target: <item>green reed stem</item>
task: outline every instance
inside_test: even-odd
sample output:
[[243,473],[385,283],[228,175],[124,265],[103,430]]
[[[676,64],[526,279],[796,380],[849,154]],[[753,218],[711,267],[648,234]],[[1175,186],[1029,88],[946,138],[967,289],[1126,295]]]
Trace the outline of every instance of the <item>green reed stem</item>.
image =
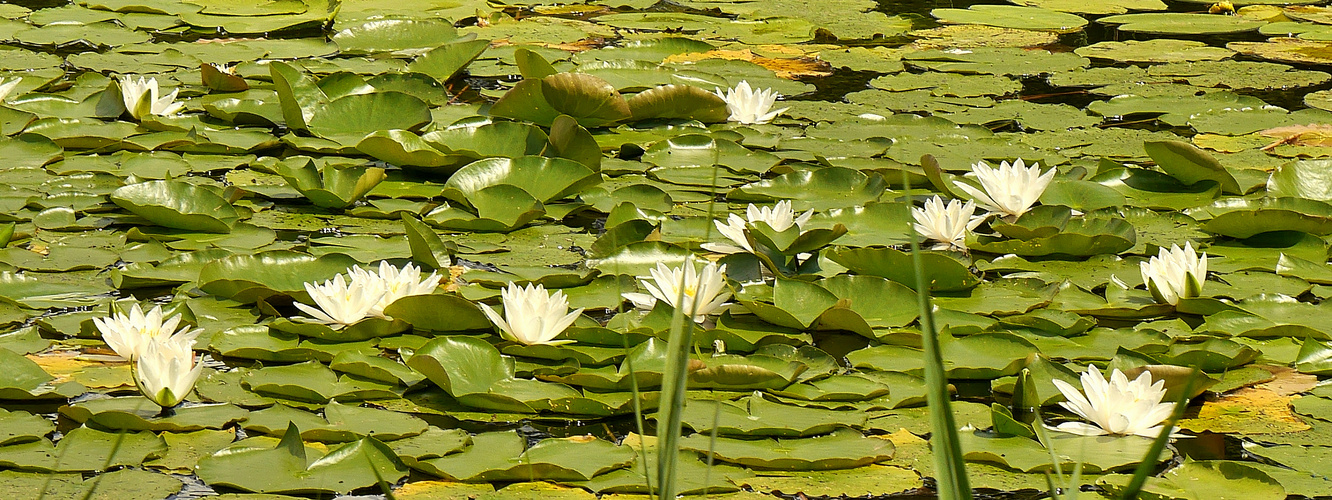
[[640,390],[633,364],[630,347],[627,334],[621,336],[625,352],[625,367],[628,373],[633,399],[632,405],[634,413],[634,422],[636,426],[636,430],[640,440],[639,453],[643,466],[645,484],[650,495],[652,488],[651,472],[649,472],[645,430]]
[[[968,500],[972,497],[957,429],[951,407],[948,386],[935,327],[929,288],[917,236],[914,227],[908,222],[908,234],[916,283],[921,329],[927,400],[931,423],[931,439],[936,475],[936,488],[940,499]],[[903,177],[905,192],[910,196],[910,180],[904,170]]]
[[[679,451],[679,442],[681,438],[683,408],[686,402],[686,393],[689,371],[690,349],[693,344],[693,332],[694,322],[692,317],[686,318],[681,307],[686,297],[683,282],[677,292],[676,308],[673,313],[668,338],[667,360],[664,372],[657,420],[658,454],[658,468],[657,475],[659,487],[658,499],[674,499],[677,494],[676,480]],[[717,169],[717,155],[714,151],[711,195],[709,199],[707,218],[712,220],[715,210]],[[689,311],[695,311],[700,306],[698,297],[689,297],[692,302]],[[705,239],[710,238],[712,224],[707,224]],[[693,266],[693,259],[686,259],[682,266]]]
[[[1177,422],[1182,418],[1190,399],[1190,394],[1194,384],[1194,378],[1190,376],[1187,381],[1170,417],[1165,423],[1141,462],[1137,466],[1131,479],[1120,498],[1124,500],[1136,500],[1148,477],[1152,476],[1158,462],[1157,459],[1166,447]],[[1195,365],[1194,370],[1201,372]]]

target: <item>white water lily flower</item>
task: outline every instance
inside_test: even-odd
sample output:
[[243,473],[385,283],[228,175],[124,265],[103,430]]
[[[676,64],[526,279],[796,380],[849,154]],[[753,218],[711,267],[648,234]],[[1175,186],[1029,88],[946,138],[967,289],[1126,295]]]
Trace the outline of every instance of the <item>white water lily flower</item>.
[[760,124],[768,122],[790,108],[783,108],[773,111],[769,111],[774,104],[779,94],[770,88],[758,90],[753,89],[747,81],[742,80],[734,88],[728,88],[724,94],[720,88],[716,88],[714,93],[725,101],[730,112],[729,120],[745,124]]
[[188,325],[176,330],[182,318],[178,313],[164,320],[161,306],[154,306],[146,315],[138,304],[134,304],[128,314],[118,313],[102,318],[93,318],[93,322],[110,348],[127,361],[135,361],[149,344],[193,345],[194,339],[204,330],[200,329],[190,329]]
[[981,161],[972,166],[972,171],[984,190],[976,188],[965,182],[954,181],[955,185],[973,198],[978,206],[986,210],[1015,218],[1027,212],[1038,200],[1052,180],[1056,170],[1052,169],[1041,175],[1039,163],[1026,168],[1021,158],[1011,164],[1004,162],[996,169]]
[[379,280],[354,280],[350,283],[340,274],[320,285],[309,282],[304,284],[306,290],[318,308],[295,302],[295,307],[310,316],[313,321],[329,325],[336,329],[359,321],[369,316],[386,292],[383,282]]
[[[651,280],[640,277],[641,284],[648,290],[649,294],[635,293],[622,293],[623,297],[631,301],[638,308],[651,309],[658,300],[665,302],[696,322],[705,321],[706,315],[719,311],[732,294],[726,289],[725,274],[726,265],[717,266],[716,262],[710,262],[697,272],[691,258],[675,269],[659,262],[656,268],[651,270]],[[683,301],[680,305],[676,303],[683,291]]]
[[22,81],[22,77],[14,77],[16,78],[5,80],[0,80],[0,101],[3,101],[8,98]]
[[912,207],[912,215],[916,222],[914,229],[923,237],[938,242],[932,249],[937,250],[955,249],[962,251],[966,250],[965,240],[968,233],[984,221],[985,217],[974,215],[975,205],[973,201],[962,202],[956,199],[950,201],[946,206],[941,198],[937,195],[925,202],[924,208]]
[[439,285],[442,277],[434,272],[425,278],[421,280],[421,268],[409,263],[400,269],[390,264],[386,261],[381,261],[377,272],[355,266],[347,270],[352,284],[362,281],[379,282],[369,284],[369,288],[384,288],[384,293],[380,300],[371,308],[369,314],[378,317],[385,317],[384,310],[388,305],[401,298],[408,296],[431,294]]
[[1176,306],[1181,298],[1192,298],[1200,295],[1207,273],[1207,259],[1206,252],[1199,256],[1188,241],[1183,249],[1173,244],[1169,251],[1160,247],[1158,255],[1150,258],[1148,262],[1140,262],[1140,269],[1144,283],[1158,302]]
[[1164,379],[1153,383],[1150,372],[1145,371],[1131,382],[1119,369],[1114,369],[1108,382],[1095,366],[1089,366],[1081,376],[1081,384],[1086,395],[1062,380],[1054,379],[1054,384],[1067,400],[1059,405],[1096,425],[1091,425],[1081,422],[1065,422],[1054,428],[1057,430],[1086,436],[1105,435],[1135,435],[1153,438],[1158,436],[1162,428],[1160,424],[1172,414],[1175,403],[1160,403],[1165,394]]
[[134,372],[136,384],[143,395],[164,408],[171,408],[179,404],[192,390],[200,376],[203,367],[202,363],[196,363],[192,349],[194,341],[184,343],[149,343],[137,360]]
[[734,245],[706,243],[702,246],[709,251],[725,254],[754,251],[745,236],[745,229],[760,221],[764,222],[774,230],[780,232],[788,229],[793,226],[801,228],[814,214],[813,209],[797,217],[789,200],[782,200],[770,207],[759,207],[751,203],[746,210],[746,219],[734,214],[729,215],[726,223],[714,219],[714,224],[720,233],[736,244]]
[[174,102],[180,89],[175,89],[168,95],[159,97],[159,90],[158,83],[155,78],[144,79],[140,77],[136,80],[127,75],[121,77],[119,81],[124,104],[129,113],[138,121],[150,115],[167,116],[179,112],[183,107],[183,103]]
[[207,63],[211,66],[216,70],[221,73],[229,75],[235,75],[236,70],[236,66],[229,66],[224,64],[212,63]]
[[505,339],[527,345],[558,345],[574,342],[571,340],[553,340],[571,325],[585,309],[580,308],[570,312],[567,298],[562,291],[548,293],[544,286],[530,284],[525,288],[510,282],[508,286],[500,292],[505,312],[503,317],[487,304],[480,304],[483,312],[500,330]]

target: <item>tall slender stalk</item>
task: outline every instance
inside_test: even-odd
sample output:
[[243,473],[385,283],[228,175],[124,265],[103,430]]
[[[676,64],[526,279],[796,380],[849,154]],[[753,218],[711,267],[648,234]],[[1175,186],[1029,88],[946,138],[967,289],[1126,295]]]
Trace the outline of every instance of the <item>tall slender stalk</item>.
[[[1050,497],[1057,500],[1077,500],[1080,491],[1083,462],[1079,461],[1075,465],[1070,478],[1066,481],[1063,473],[1060,459],[1056,451],[1054,441],[1048,435],[1039,406],[1033,408],[1035,419],[1032,423],[1032,427],[1037,436],[1038,441],[1044,445],[1050,457],[1053,470],[1053,474],[1049,471],[1045,472]],[[1029,372],[1025,368],[1022,376],[1027,376]],[[1059,483],[1054,483],[1057,476]]]
[[[930,293],[917,236],[914,227],[908,222],[907,232],[909,237],[913,268],[916,278],[916,288],[920,318],[927,400],[931,423],[931,438],[935,469],[936,488],[940,498],[968,500],[972,497],[957,429],[951,407],[947,380],[941,356],[930,299]],[[905,192],[910,196],[910,180],[904,170],[903,177]]]
[[[682,416],[685,403],[694,322],[692,317],[686,318],[681,307],[686,297],[684,283],[679,284],[668,339],[667,360],[664,372],[657,421],[658,453],[657,476],[659,488],[657,499],[673,499],[677,496],[676,473],[682,429]],[[714,150],[713,158],[712,187],[707,214],[709,220],[713,218],[716,196],[717,154]],[[695,311],[699,309],[700,296],[689,297],[692,303],[688,310]],[[710,238],[712,227],[711,223],[706,228],[705,239]],[[682,265],[687,267],[695,264],[690,257]]]
[[[1194,385],[1194,378],[1190,376],[1187,381],[1170,417],[1162,426],[1160,434],[1156,437],[1143,460],[1137,466],[1129,483],[1125,488],[1120,498],[1124,500],[1136,500],[1147,478],[1152,475],[1157,463],[1157,459],[1165,448],[1169,441],[1176,424],[1182,417],[1189,402],[1189,397]],[[1195,366],[1194,370],[1202,371]]]
[[[117,436],[105,461],[101,469],[101,473],[96,474],[91,485],[84,492],[80,500],[89,500],[98,488],[102,479],[122,445],[125,437],[128,431],[122,429],[117,432]],[[58,463],[63,457],[64,453],[69,451],[70,447],[66,447],[57,458]],[[39,498],[39,499],[45,495],[45,486]],[[49,484],[50,480],[53,475],[47,477],[47,484]]]
[[640,436],[639,451],[640,460],[642,460],[645,484],[650,496],[652,489],[651,474],[649,470],[642,407],[640,392],[631,354],[631,350],[627,335],[621,336],[625,352],[625,367],[628,372],[633,400],[632,404],[637,434]]

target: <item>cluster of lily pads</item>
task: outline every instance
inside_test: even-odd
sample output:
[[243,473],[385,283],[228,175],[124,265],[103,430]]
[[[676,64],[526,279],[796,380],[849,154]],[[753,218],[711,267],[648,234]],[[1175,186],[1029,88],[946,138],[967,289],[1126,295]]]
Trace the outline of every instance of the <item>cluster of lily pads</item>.
[[[721,497],[918,495],[933,476],[917,294],[930,293],[972,487],[1008,492],[1049,489],[1046,472],[1082,468],[1076,481],[1114,497],[1140,463],[1155,467],[1145,490],[1162,498],[1319,496],[1332,492],[1330,425],[1332,354],[1325,299],[1332,297],[1329,93],[1307,91],[1332,80],[1314,65],[1328,62],[1326,6],[1241,5],[1234,15],[1170,12],[1162,1],[1022,2],[909,12],[896,3],[855,0],[758,2],[614,0],[575,5],[469,0],[401,2],[100,0],[49,6],[0,4],[0,142],[0,367],[0,490],[28,497],[166,499],[188,481],[200,490],[304,496],[392,491],[394,498],[614,497],[657,492],[654,431],[674,322],[693,329],[677,491]],[[1150,443],[1182,402],[1172,446],[1149,457]],[[1091,21],[1127,40],[1089,42],[1078,35]],[[929,239],[919,282],[908,245]],[[1210,451],[1241,443],[1242,457]]]

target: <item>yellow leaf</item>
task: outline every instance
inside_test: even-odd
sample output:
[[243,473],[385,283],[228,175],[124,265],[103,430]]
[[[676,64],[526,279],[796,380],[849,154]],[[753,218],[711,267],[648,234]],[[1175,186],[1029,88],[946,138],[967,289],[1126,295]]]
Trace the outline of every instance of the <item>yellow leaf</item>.
[[1262,136],[1280,139],[1262,148],[1264,150],[1270,150],[1281,145],[1311,146],[1324,147],[1332,146],[1332,124],[1308,124],[1277,127],[1258,132]]
[[953,25],[912,31],[908,34],[919,39],[909,47],[916,50],[971,48],[986,47],[1037,47],[1055,43],[1058,39],[1057,33],[974,25]]
[[572,15],[583,16],[591,14],[595,14],[606,13],[610,11],[609,7],[598,5],[572,4],[570,5],[551,6],[549,5],[537,6],[533,8],[534,12],[545,15]]
[[73,375],[87,368],[102,367],[127,366],[127,362],[122,361],[116,362],[105,362],[95,361],[84,358],[79,351],[54,351],[45,353],[28,355],[27,357],[43,368],[46,372],[54,377],[53,383],[61,383],[73,380]]
[[394,492],[394,496],[400,500],[468,500],[482,494],[494,492],[494,488],[488,484],[474,484],[446,481],[413,481],[405,484]]
[[[772,58],[759,56],[749,49],[731,50],[718,49],[706,52],[677,54],[667,57],[662,63],[684,63],[710,59],[741,60],[754,63],[774,71],[779,78],[793,79],[797,77],[808,76],[818,77],[832,75],[831,66],[827,63],[801,53],[799,57],[789,58]],[[764,46],[769,50],[781,48],[785,50],[782,46]]]
[[1275,379],[1256,386],[1257,388],[1270,390],[1281,396],[1288,396],[1305,392],[1313,389],[1318,383],[1318,376],[1304,374],[1291,367],[1269,365],[1260,365],[1256,366],[1274,374]]
[[1195,415],[1189,416],[1179,422],[1179,428],[1197,432],[1207,431],[1219,433],[1256,434],[1295,432],[1310,429],[1310,426],[1297,416],[1290,407],[1290,397],[1279,394],[1275,391],[1263,388],[1246,388],[1234,392],[1218,399],[1207,401],[1197,410]]

